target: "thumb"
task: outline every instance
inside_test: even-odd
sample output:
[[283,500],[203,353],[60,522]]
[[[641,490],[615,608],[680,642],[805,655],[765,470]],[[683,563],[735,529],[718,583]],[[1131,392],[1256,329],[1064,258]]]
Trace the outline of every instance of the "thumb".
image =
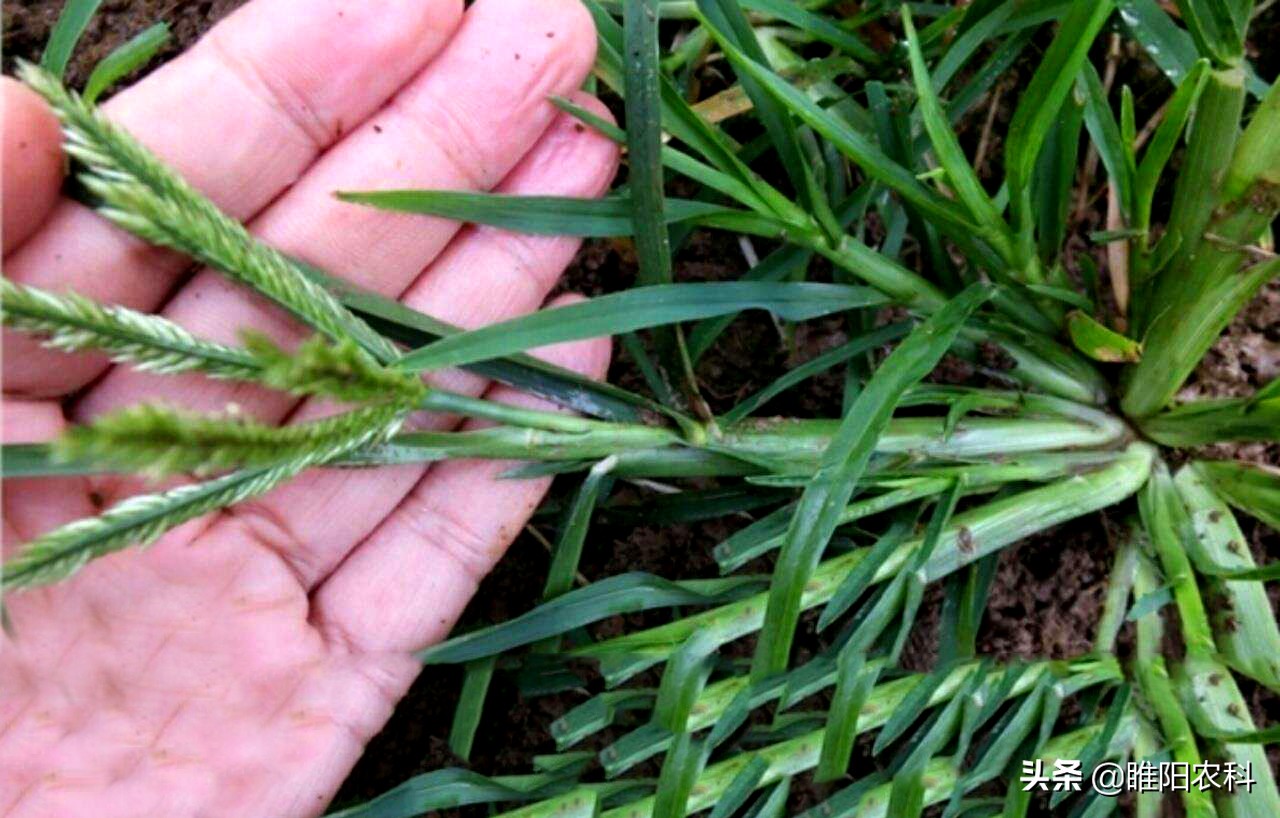
[[63,173],[60,130],[57,119],[37,94],[17,81],[7,76],[0,79],[0,102],[3,106],[2,143],[0,191],[2,195],[0,206],[3,215],[2,232],[3,253],[7,254],[31,235],[41,224],[57,200]]

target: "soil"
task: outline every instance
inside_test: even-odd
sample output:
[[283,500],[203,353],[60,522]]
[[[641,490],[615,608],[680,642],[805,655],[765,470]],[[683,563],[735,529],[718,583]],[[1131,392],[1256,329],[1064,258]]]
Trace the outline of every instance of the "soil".
[[[373,797],[416,773],[460,764],[488,774],[529,772],[533,755],[555,751],[547,729],[550,722],[600,687],[598,679],[584,673],[582,688],[548,696],[523,696],[509,673],[496,674],[469,766],[453,756],[446,743],[461,675],[455,668],[424,672],[348,779],[336,803]],[[980,653],[998,659],[1069,658],[1089,651],[1113,550],[1107,518],[1099,514],[1067,523],[1001,553],[978,643]],[[724,410],[793,366],[846,340],[840,320],[812,321],[785,337],[769,319],[752,312],[734,324],[698,367],[699,380],[712,410]],[[715,575],[709,549],[746,521],[733,518],[658,526],[634,522],[638,515],[610,514],[595,523],[581,569],[586,577],[600,577],[626,571],[647,571],[671,578]],[[1274,282],[1230,326],[1183,391],[1182,397],[1243,395],[1280,374],[1280,282]],[[244,0],[106,0],[70,65],[69,81],[80,85],[95,62],[115,47],[160,18],[169,22],[176,36],[162,57],[176,53]],[[527,531],[484,584],[464,618],[464,624],[503,621],[534,606],[540,586],[528,579],[545,573],[549,552]],[[635,279],[635,255],[628,241],[588,241],[566,274],[564,287],[592,295],[624,289]],[[716,280],[736,277],[749,266],[736,237],[698,231],[675,256],[679,280]],[[18,57],[36,60],[63,0],[4,0],[4,70]],[[835,416],[840,412],[842,388],[840,375],[817,377],[764,407],[764,413],[805,417]],[[942,589],[933,587],[927,596],[903,661],[909,668],[928,669],[936,656]],[[1071,247],[1106,261],[1084,238],[1102,219],[1096,196],[1078,210]],[[1215,446],[1209,454],[1280,465],[1280,445]],[[1280,722],[1280,698],[1255,685],[1244,687],[1256,718],[1267,725]],[[1280,534],[1251,524],[1247,533],[1259,560],[1280,559]],[[819,801],[828,789],[800,779],[793,785],[791,807],[803,808]],[[614,364],[610,379],[627,387],[643,387],[636,367],[622,355]],[[934,374],[940,382],[972,381],[974,366],[950,360]],[[1140,84],[1151,72],[1133,60],[1121,64],[1119,75],[1137,84],[1140,123],[1145,104]],[[962,140],[973,151],[987,111],[979,110],[960,127]],[[1273,8],[1256,27],[1260,43],[1280,34],[1280,8]],[[807,627],[802,630],[799,651],[817,651],[823,642]],[[628,487],[615,494],[614,502],[639,503],[650,494]],[[554,536],[555,519],[548,514],[531,525],[543,539]],[[639,615],[604,625],[611,630],[660,621]],[[996,113],[997,134],[1011,113],[1006,93]],[[749,656],[749,641],[727,651],[732,656]],[[1280,60],[1280,51],[1256,54],[1263,62]],[[810,274],[821,279],[828,272],[816,262]],[[1263,76],[1274,76],[1277,65],[1261,65]],[[1280,589],[1271,584],[1272,604],[1280,604]],[[985,155],[999,157],[998,144],[991,142]],[[867,747],[859,746],[863,763],[870,763]],[[752,249],[763,257],[770,248],[762,244]],[[1280,750],[1275,750],[1272,764],[1280,769]],[[1122,506],[1109,512],[1123,515],[1132,509]]]

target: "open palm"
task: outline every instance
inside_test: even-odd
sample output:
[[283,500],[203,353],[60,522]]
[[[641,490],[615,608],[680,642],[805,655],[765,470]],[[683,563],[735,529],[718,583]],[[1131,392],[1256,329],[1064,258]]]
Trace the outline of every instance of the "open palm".
[[[0,636],[0,816],[301,816],[321,813],[356,758],[418,672],[411,652],[445,636],[487,570],[520,528],[546,488],[545,481],[498,481],[503,464],[453,463],[362,472],[313,471],[253,502],[185,524],[152,547],[99,560],[62,585],[16,593],[7,601],[16,637]],[[254,233],[283,250],[452,323],[472,327],[538,308],[577,248],[573,239],[529,237],[341,204],[330,196],[335,189],[449,188],[582,196],[601,194],[612,178],[617,157],[611,143],[555,111],[549,95],[574,95],[592,65],[595,33],[578,0],[481,0],[463,14],[461,0],[255,0],[215,28],[198,46],[105,105],[108,112]],[[230,342],[250,326],[288,344],[305,333],[275,308],[205,269],[187,277],[183,258],[142,245],[56,192],[62,166],[55,122],[34,96],[6,78],[4,89],[4,274],[22,283],[161,312],[204,337]],[[7,443],[46,440],[74,421],[146,400],[217,412],[228,406],[273,423],[304,419],[330,410],[256,388],[188,377],[162,379],[108,365],[100,356],[63,356],[5,334],[3,437]],[[43,532],[154,485],[119,477],[8,481],[4,487],[4,554]],[[608,361],[608,343],[592,341],[546,351],[557,362],[599,377]],[[439,379],[452,389],[514,402],[531,400],[459,372]],[[433,416],[416,422],[440,428],[457,420]],[[604,114],[598,102],[579,94],[575,101]]]

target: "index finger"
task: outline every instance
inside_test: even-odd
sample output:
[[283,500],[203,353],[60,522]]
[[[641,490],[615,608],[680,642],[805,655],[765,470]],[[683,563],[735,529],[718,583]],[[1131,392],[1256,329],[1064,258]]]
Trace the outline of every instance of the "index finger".
[[[287,189],[322,151],[377,110],[436,54],[451,36],[461,16],[461,0],[254,0],[217,25],[192,49],[105,104],[104,110],[231,216],[246,221]],[[6,275],[22,283],[54,290],[74,289],[90,298],[149,311],[159,306],[187,262],[179,256],[145,247],[78,204],[65,199],[57,205],[45,226],[6,261]],[[101,373],[107,362],[96,356],[68,357],[39,348],[31,339],[16,335],[4,339],[6,391],[49,396],[74,391]]]

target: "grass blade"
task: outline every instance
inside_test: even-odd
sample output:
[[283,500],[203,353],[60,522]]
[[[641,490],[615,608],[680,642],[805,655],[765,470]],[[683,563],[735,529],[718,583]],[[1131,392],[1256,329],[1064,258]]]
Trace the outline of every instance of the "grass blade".
[[608,335],[710,317],[752,308],[769,310],[789,320],[804,320],[844,310],[883,304],[886,298],[870,288],[842,285],[781,282],[718,282],[642,287],[536,313],[441,340],[403,356],[397,364],[403,370],[420,371],[468,364],[554,343]]
[[902,392],[929,373],[950,346],[968,316],[990,297],[991,289],[974,286],[962,293],[915,329],[879,368],[853,405],[824,454],[820,466],[800,498],[775,568],[764,624],[753,662],[752,674],[758,681],[785,669],[789,661],[790,648],[800,611],[803,591],[864,470],[877,439],[887,423]]
[[1112,0],[1075,0],[1020,100],[1009,126],[1005,147],[1005,165],[1015,225],[1023,234],[1026,243],[1032,213],[1027,212],[1027,195],[1034,168],[1042,146],[1088,54],[1089,48],[1112,10]]
[[1230,461],[1201,461],[1194,466],[1200,477],[1208,482],[1218,494],[1233,506],[1262,521],[1275,530],[1280,531],[1280,475],[1275,468],[1256,464]]
[[[634,220],[635,204],[631,196],[614,196],[598,199],[551,196],[525,196],[445,190],[387,190],[336,193],[340,200],[392,211],[435,216],[461,221],[491,225],[509,231],[543,235],[570,235],[588,237],[636,236],[639,226]],[[660,215],[664,225],[686,222],[735,228],[762,235],[777,235],[781,230],[780,224],[766,217],[708,202],[672,199],[665,201]]]
[[64,5],[51,31],[39,65],[59,80],[63,78],[72,53],[88,25],[101,4],[102,0],[68,0]]
[[370,801],[326,814],[326,818],[413,818],[428,812],[469,805],[538,800],[569,789],[571,783],[546,774],[488,778],[467,770],[450,768],[415,776]]
[[881,62],[880,56],[851,31],[832,22],[828,18],[806,10],[802,5],[784,0],[741,0],[743,7],[783,20],[818,40],[842,50],[863,63],[875,65]]
[[83,98],[87,103],[94,104],[101,93],[146,64],[169,42],[171,33],[167,23],[159,22],[147,28],[111,52],[96,65],[84,87]]
[[1133,177],[1136,172],[1132,159],[1132,143],[1124,141],[1121,128],[1117,123],[1096,68],[1086,61],[1082,65],[1076,85],[1076,93],[1083,98],[1084,122],[1093,143],[1112,183],[1116,186],[1122,213],[1127,220],[1133,212]]
[[475,737],[482,715],[486,696],[496,665],[496,657],[487,657],[466,664],[463,684],[455,710],[448,741],[449,749],[463,761],[468,761]]
[[[756,114],[764,125],[770,141],[799,197],[801,207],[824,223],[833,221],[827,200],[802,152],[798,132],[785,106],[763,89],[753,77],[743,73],[739,79],[752,103]],[[768,59],[756,38],[754,31],[736,0],[697,0],[704,29],[721,44],[728,42],[750,59],[762,65],[768,65]]]
[[[524,354],[514,354],[503,358],[466,365],[464,369],[545,398],[562,406],[592,416],[624,421],[652,420],[657,413],[670,414],[666,409],[641,396]],[[426,346],[436,340],[462,334],[462,329],[433,318],[386,297],[334,278],[314,268],[303,265],[303,272],[331,292],[345,306],[391,340],[404,344],[412,349]]]
[[446,664],[464,662],[496,654],[567,632],[617,614],[675,606],[719,604],[754,592],[761,586],[756,578],[729,578],[720,580],[672,582],[648,574],[633,572],[610,577],[565,594],[510,621],[459,636],[421,651],[417,657],[425,664]]
[[870,176],[893,190],[934,219],[962,230],[972,231],[973,227],[958,206],[922,185],[910,171],[894,161],[870,140],[838,117],[827,111],[775,73],[751,59],[730,44],[722,42],[721,47],[738,68],[753,79],[823,137],[831,141]]
[[626,114],[631,219],[634,226],[639,267],[638,282],[642,285],[667,284],[672,280],[671,253],[664,213],[664,184],[661,155],[662,142],[658,80],[658,0],[625,0],[624,5],[624,52],[627,56],[624,94]]
[[1196,60],[1190,70],[1178,85],[1177,89],[1167,105],[1164,116],[1154,133],[1138,164],[1134,185],[1134,228],[1144,232],[1149,228],[1156,186],[1183,133],[1208,78],[1209,62],[1205,60]]
[[897,340],[907,334],[910,325],[903,323],[885,325],[826,352],[794,368],[763,389],[747,398],[719,417],[724,426],[730,426],[742,421],[770,400],[802,382],[849,360],[855,356],[870,351]]
[[922,119],[939,163],[945,172],[948,180],[976,223],[985,227],[990,237],[999,237],[1004,254],[1012,253],[1012,237],[1005,222],[986,191],[963,151],[938,98],[924,60],[919,38],[908,7],[903,7],[903,20],[911,68]]

